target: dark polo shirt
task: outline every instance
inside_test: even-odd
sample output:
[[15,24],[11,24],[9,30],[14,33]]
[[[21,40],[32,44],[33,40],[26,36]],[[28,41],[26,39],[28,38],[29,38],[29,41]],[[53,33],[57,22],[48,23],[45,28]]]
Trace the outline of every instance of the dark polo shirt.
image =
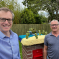
[[59,34],[57,37],[55,36],[51,33],[50,33],[46,35],[44,41],[44,45],[48,46],[48,48],[47,52],[48,56],[52,59],[59,59]]

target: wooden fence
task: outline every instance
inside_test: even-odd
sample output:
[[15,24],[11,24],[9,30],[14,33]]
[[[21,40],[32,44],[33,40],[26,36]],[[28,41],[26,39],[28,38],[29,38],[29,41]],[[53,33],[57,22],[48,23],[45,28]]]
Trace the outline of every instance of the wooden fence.
[[51,31],[50,26],[49,24],[13,24],[12,28],[11,29],[19,35],[23,35],[27,33],[26,32],[30,29],[28,28],[33,28],[37,30],[42,30],[40,31],[44,30],[48,32],[49,33]]

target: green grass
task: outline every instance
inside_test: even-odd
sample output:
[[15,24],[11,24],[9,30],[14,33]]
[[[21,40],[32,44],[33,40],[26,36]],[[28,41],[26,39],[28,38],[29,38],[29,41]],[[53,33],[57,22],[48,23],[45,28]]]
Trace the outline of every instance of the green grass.
[[22,59],[22,45],[20,41],[19,42],[20,54],[21,59]]

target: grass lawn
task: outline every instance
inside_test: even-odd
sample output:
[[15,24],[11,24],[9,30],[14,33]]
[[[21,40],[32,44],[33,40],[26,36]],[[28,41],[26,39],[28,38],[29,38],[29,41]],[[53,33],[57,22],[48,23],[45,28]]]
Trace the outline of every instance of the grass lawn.
[[21,59],[22,59],[22,45],[20,41],[19,42],[20,53]]

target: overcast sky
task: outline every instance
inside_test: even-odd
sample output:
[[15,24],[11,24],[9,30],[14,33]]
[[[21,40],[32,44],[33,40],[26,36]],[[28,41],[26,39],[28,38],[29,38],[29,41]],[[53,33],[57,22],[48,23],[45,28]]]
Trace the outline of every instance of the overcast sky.
[[22,5],[23,0],[18,0],[18,4],[19,2],[21,7],[22,6],[23,9],[24,7],[23,3]]

